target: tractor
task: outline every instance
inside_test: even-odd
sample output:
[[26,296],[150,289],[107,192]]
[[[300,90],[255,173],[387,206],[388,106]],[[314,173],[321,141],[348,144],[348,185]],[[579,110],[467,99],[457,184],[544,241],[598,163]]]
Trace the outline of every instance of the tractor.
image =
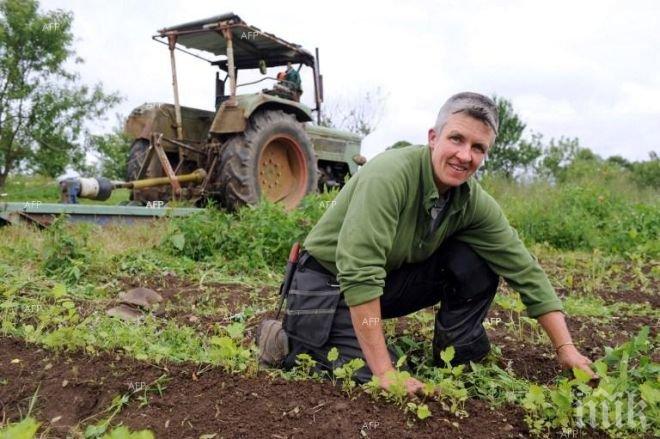
[[[354,134],[322,126],[323,78],[320,72],[318,48],[314,55],[299,46],[247,24],[237,15],[230,13],[160,29],[153,39],[169,47],[174,103],[145,103],[132,111],[126,121],[125,132],[132,139],[127,166],[127,181],[161,178],[168,178],[169,186],[135,187],[131,189],[131,204],[142,205],[155,201],[164,202],[184,200],[199,205],[212,201],[230,210],[265,200],[283,204],[286,209],[294,209],[308,193],[342,187],[366,160],[360,153],[361,138]],[[215,71],[215,111],[180,106],[175,55],[178,51],[208,62]],[[312,109],[299,101],[302,93],[300,75],[304,66],[313,76],[313,97],[315,105]],[[261,78],[242,83],[238,82],[239,73],[251,70],[254,77],[257,68]],[[239,88],[256,85],[265,87],[257,92],[238,94]],[[268,68],[285,68],[276,76],[269,75]],[[178,177],[195,173],[204,178],[188,179]]]

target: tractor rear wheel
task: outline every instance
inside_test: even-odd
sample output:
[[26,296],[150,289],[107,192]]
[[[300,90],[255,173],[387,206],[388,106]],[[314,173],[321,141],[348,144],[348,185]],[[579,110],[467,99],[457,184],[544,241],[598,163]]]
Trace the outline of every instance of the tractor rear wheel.
[[232,211],[243,205],[258,203],[262,198],[271,202],[281,202],[287,210],[295,208],[308,193],[315,191],[317,182],[316,158],[312,144],[302,124],[296,120],[294,116],[281,111],[265,111],[252,116],[244,133],[228,140],[222,152],[219,173],[219,181],[223,196],[223,204]]

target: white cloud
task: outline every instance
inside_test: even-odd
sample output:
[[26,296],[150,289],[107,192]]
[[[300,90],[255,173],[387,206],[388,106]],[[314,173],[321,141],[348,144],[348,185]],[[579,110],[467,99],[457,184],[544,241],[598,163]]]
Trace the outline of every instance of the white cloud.
[[[603,155],[620,154],[632,159],[646,158],[648,150],[660,150],[660,101],[659,58],[660,34],[656,29],[660,18],[660,3],[651,1],[504,1],[500,2],[478,1],[341,1],[323,2],[291,1],[286,4],[246,0],[234,4],[209,1],[148,0],[137,2],[118,2],[43,0],[42,9],[66,8],[75,12],[74,31],[79,38],[75,47],[86,62],[79,70],[85,82],[102,81],[108,90],[119,90],[127,99],[117,110],[124,115],[144,101],[173,101],[167,49],[150,38],[159,28],[232,10],[249,23],[312,50],[319,46],[327,100],[336,95],[345,96],[381,86],[389,93],[388,109],[377,131],[363,141],[365,155],[371,156],[400,139],[423,143],[440,105],[450,94],[467,89],[510,98],[530,130],[543,133],[547,137],[578,136],[583,144]],[[213,74],[207,65],[182,54],[177,57],[182,104],[212,109]],[[303,95],[303,101],[311,103],[311,91]]]

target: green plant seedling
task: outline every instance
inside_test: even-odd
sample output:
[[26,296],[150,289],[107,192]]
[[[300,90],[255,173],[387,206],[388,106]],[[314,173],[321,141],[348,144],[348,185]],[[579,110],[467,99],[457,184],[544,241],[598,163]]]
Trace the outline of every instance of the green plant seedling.
[[33,439],[41,423],[37,422],[34,418],[28,416],[19,422],[10,424],[0,429],[0,439]]
[[353,390],[356,386],[356,382],[352,379],[355,373],[360,369],[365,366],[364,360],[360,358],[355,358],[345,363],[341,366],[333,370],[333,375],[342,381],[342,390],[347,393],[350,398]]

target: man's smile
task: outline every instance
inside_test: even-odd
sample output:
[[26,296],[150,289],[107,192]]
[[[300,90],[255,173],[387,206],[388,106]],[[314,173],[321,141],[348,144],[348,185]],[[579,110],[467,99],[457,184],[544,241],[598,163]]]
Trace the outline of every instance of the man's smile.
[[448,163],[448,164],[451,168],[457,172],[466,172],[468,171],[468,167],[467,165],[463,165],[452,163]]

